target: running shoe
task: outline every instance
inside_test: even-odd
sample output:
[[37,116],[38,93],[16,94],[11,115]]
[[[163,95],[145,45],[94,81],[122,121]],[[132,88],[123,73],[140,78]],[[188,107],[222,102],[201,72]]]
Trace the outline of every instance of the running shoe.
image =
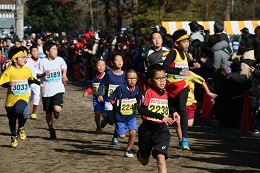
[[255,134],[259,134],[260,133],[258,129],[254,128],[253,129],[247,130],[247,132],[253,135]]
[[129,158],[133,158],[134,157],[131,150],[125,150],[124,155],[125,157]]
[[182,140],[180,142],[180,146],[182,150],[190,150],[190,148],[188,142],[186,138],[182,138]]
[[137,158],[140,163],[140,154],[138,149],[137,154]]
[[25,128],[24,127],[20,127],[22,128],[18,129],[19,136],[20,140],[25,140],[26,138]]
[[119,141],[118,143],[118,138],[112,138],[112,145],[120,145]]
[[103,118],[105,119],[101,120],[101,124],[100,122],[101,128],[103,128],[107,125],[108,121],[107,123],[107,118]]
[[100,126],[96,128],[96,133],[102,133],[102,130]]
[[260,133],[255,133],[257,134],[252,134],[253,138],[254,137],[260,138]]
[[15,136],[11,136],[11,145],[12,147],[16,147],[18,144],[17,138],[19,137]]
[[55,129],[50,129],[50,139],[52,140],[56,139],[56,133]]
[[179,141],[179,146],[176,148],[181,149],[182,147],[182,140]]
[[31,114],[30,117],[31,119],[35,119],[36,120],[37,119],[37,115],[35,114]]

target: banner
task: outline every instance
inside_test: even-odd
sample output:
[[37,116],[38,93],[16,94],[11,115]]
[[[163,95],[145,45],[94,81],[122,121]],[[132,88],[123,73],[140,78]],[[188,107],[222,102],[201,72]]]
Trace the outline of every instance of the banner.
[[[237,34],[241,34],[240,30],[246,27],[248,28],[250,33],[254,34],[254,30],[259,24],[260,26],[260,21],[256,20],[257,21],[224,21],[225,28],[224,31],[226,33],[229,35]],[[162,26],[166,28],[168,34],[171,34],[178,29],[185,29],[188,33],[189,34],[191,33],[189,25],[190,21],[183,21],[179,22],[169,21],[163,21],[162,24]],[[214,34],[214,29],[213,24],[214,26],[215,21],[196,21],[203,26],[205,30],[209,30],[210,32],[210,34]]]

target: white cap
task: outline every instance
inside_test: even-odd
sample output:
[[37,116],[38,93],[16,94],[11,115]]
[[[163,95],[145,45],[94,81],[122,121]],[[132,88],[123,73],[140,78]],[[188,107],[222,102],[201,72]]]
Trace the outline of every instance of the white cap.
[[98,33],[95,33],[95,38],[96,40],[100,40],[99,35],[98,37]]

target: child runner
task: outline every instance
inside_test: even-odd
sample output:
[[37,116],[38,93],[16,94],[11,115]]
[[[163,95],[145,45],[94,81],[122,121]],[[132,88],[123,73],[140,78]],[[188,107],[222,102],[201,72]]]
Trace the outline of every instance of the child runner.
[[168,149],[170,141],[171,135],[167,126],[174,123],[179,117],[178,113],[171,107],[168,106],[168,93],[164,90],[166,83],[166,75],[163,66],[158,64],[154,64],[147,68],[147,72],[148,82],[152,87],[146,91],[143,96],[142,103],[138,110],[143,120],[142,124],[138,127],[138,146],[139,150],[137,153],[137,157],[140,163],[144,166],[148,164],[151,151],[153,158],[157,160],[158,173],[167,173],[166,159],[168,158]]
[[[100,115],[104,116],[106,115],[105,106],[105,105],[104,101],[98,101],[98,88],[100,83],[102,79],[105,75],[106,65],[104,60],[100,59],[96,62],[96,70],[97,74],[93,77],[92,82],[92,90],[91,87],[90,87],[84,91],[83,96],[83,97],[87,97],[92,91],[93,93],[93,103],[95,115],[96,131],[97,133],[101,132],[100,119]],[[104,88],[102,94],[103,96],[104,94]],[[106,100],[105,98],[104,100]]]
[[[123,63],[123,58],[121,54],[117,53],[112,57],[112,62],[111,62],[113,66],[113,70],[111,70],[107,71],[104,77],[101,81],[98,90],[98,102],[105,101],[105,110],[107,111],[107,115],[106,116],[101,122],[101,128],[104,128],[107,124],[108,123],[112,125],[113,123],[114,125],[114,116],[112,104],[110,102],[108,98],[115,90],[118,86],[125,83],[125,73],[126,72],[122,71]],[[113,145],[117,145],[121,144],[118,142],[118,135],[115,129],[114,134],[112,139],[112,143]],[[104,98],[103,97],[102,93],[103,89],[106,85],[106,88]]]
[[140,90],[136,85],[138,79],[137,74],[135,70],[129,69],[126,73],[126,83],[118,86],[115,91],[111,94],[109,98],[111,103],[112,104],[115,115],[115,121],[116,131],[119,136],[119,138],[124,139],[126,135],[126,130],[128,127],[129,131],[129,137],[127,147],[125,151],[124,152],[124,156],[132,159],[133,155],[131,150],[136,138],[137,123],[136,120],[136,110],[137,104],[140,100],[141,98],[141,94]]
[[182,138],[180,141],[180,147],[186,150],[190,150],[187,138],[188,121],[187,117],[186,108],[186,104],[188,96],[189,88],[187,79],[190,74],[189,70],[188,61],[185,51],[189,46],[189,37],[186,31],[181,29],[174,32],[172,36],[174,44],[175,44],[175,48],[170,51],[168,55],[163,64],[165,69],[168,74],[166,88],[169,94],[169,105],[174,106],[177,110],[180,115],[181,126],[182,134]]
[[44,44],[43,49],[46,56],[45,58],[41,59],[40,63],[39,64],[37,73],[37,77],[40,78],[45,86],[45,89],[42,89],[42,98],[43,108],[46,113],[46,121],[49,128],[50,134],[50,139],[56,139],[56,133],[54,128],[53,127],[53,119],[52,115],[53,113],[55,119],[59,119],[58,118],[63,106],[63,94],[65,93],[65,89],[64,84],[66,84],[68,80],[67,76],[66,75],[67,70],[67,66],[63,58],[57,56],[57,52],[58,53],[56,44],[53,42],[49,41]]
[[[38,52],[38,47],[36,45],[32,45],[30,48],[31,58],[28,58],[25,66],[29,67],[30,68],[35,79],[37,79],[37,71],[38,65],[40,61],[39,57],[38,59],[39,50]],[[39,86],[35,84],[31,84],[30,87],[30,99],[28,100],[32,101],[33,99],[33,105],[32,112],[30,116],[31,119],[37,119],[37,116],[36,111],[39,104],[40,98],[40,88]]]
[[7,114],[9,121],[9,125],[11,133],[11,146],[14,147],[18,146],[16,127],[16,122],[18,118],[18,130],[19,136],[21,140],[25,140],[26,136],[24,124],[24,114],[23,116],[24,111],[29,99],[29,90],[28,92],[29,86],[28,81],[36,83],[42,87],[45,86],[35,79],[33,77],[31,70],[27,67],[24,66],[26,62],[27,57],[24,52],[23,48],[15,48],[10,49],[8,54],[9,60],[13,63],[10,67],[5,70],[0,79],[0,83],[3,87],[8,88],[7,93],[7,97],[5,106]]
[[194,122],[194,116],[196,109],[196,105],[197,101],[195,99],[194,92],[195,88],[195,84],[198,83],[202,85],[205,91],[210,98],[213,99],[218,96],[210,91],[204,79],[200,76],[196,74],[191,71],[190,70],[191,75],[187,78],[189,84],[190,90],[188,94],[188,100],[187,98],[186,108],[188,119],[188,127],[192,127]]
[[[25,108],[23,113],[24,117],[24,123],[25,125],[28,118],[29,112],[28,114],[29,110],[28,112],[29,108],[29,102],[28,102]],[[23,50],[26,57],[26,62],[27,64],[28,56],[28,51],[27,47],[23,46],[20,46]],[[30,85],[33,84],[32,82],[28,81],[29,87],[29,99],[30,97]],[[11,67],[12,63],[12,62],[9,63]],[[39,87],[41,86],[36,85]],[[35,76],[34,79],[36,79]],[[26,67],[26,64],[25,65]],[[30,99],[29,100],[30,102]]]

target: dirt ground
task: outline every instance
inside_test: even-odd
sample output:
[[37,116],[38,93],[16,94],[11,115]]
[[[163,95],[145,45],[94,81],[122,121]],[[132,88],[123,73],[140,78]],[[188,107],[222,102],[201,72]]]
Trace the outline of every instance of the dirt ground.
[[[66,87],[66,92],[64,96],[64,109],[59,119],[54,122],[58,139],[54,141],[50,141],[44,114],[41,103],[37,113],[38,115],[38,120],[28,120],[26,126],[27,139],[24,141],[19,141],[17,148],[10,148],[10,135],[8,121],[4,107],[6,91],[3,87],[0,91],[0,173],[16,173],[20,172],[27,173],[53,173],[61,173],[65,172],[72,173],[119,173],[123,172],[132,173],[140,173],[157,172],[156,161],[151,158],[149,164],[145,167],[138,163],[136,156],[137,142],[133,148],[134,158],[126,158],[122,156],[127,143],[127,138],[120,141],[121,145],[117,146],[110,145],[113,132],[113,126],[108,126],[104,128],[102,134],[95,134],[94,116],[91,96],[85,98],[81,97],[86,85],[85,83],[71,80]],[[245,133],[240,133],[238,129],[230,129],[216,126],[207,120],[202,120],[197,118],[194,127],[189,129],[189,140],[191,151],[184,151],[177,149],[178,141],[174,128],[170,128],[172,136],[169,151],[169,158],[167,161],[168,173],[204,173],[208,172],[213,173],[253,173],[260,172],[260,138],[254,138]],[[138,126],[142,121],[138,116]]]

